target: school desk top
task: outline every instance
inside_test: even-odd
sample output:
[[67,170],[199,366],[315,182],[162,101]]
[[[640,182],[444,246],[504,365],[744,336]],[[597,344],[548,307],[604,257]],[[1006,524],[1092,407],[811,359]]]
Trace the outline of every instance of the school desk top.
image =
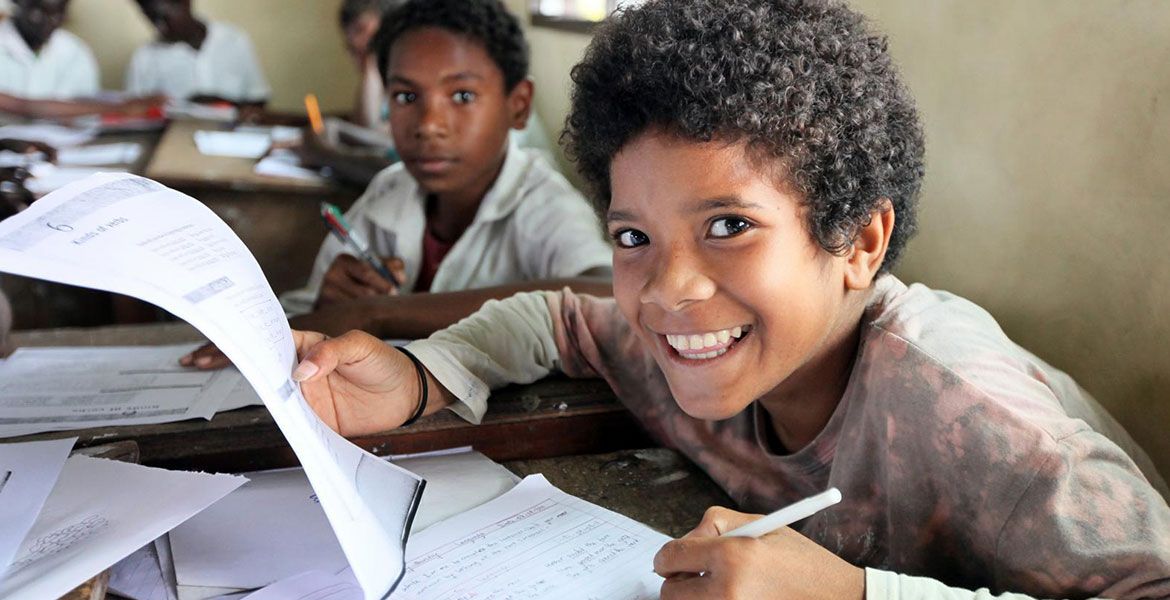
[[269,177],[253,173],[256,159],[202,155],[195,145],[194,132],[201,130],[227,130],[227,125],[216,122],[189,120],[176,120],[168,124],[143,175],[173,188],[197,189],[204,188],[227,189],[235,191],[261,192],[265,191],[292,194],[317,194],[336,191],[339,187],[332,183]]
[[[530,385],[514,386],[493,393],[491,405],[481,425],[470,425],[447,411],[425,418],[410,427],[352,441],[378,454],[415,452],[470,445],[521,476],[540,472],[562,490],[623,514],[677,538],[698,524],[705,509],[712,505],[734,506],[722,490],[692,463],[673,450],[656,448],[602,380],[573,380],[556,375]],[[251,407],[216,415],[211,421],[195,420],[167,424],[101,428],[40,434],[10,441],[79,436],[78,447],[135,441],[142,464],[172,468],[236,472],[295,465],[295,457],[264,407]],[[202,340],[197,331],[184,323],[13,332],[16,346],[170,344]]]

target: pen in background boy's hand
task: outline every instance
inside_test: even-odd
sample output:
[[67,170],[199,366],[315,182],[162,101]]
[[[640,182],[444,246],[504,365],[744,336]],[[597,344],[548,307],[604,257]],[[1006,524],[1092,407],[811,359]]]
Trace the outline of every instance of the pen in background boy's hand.
[[[399,288],[372,267],[368,262],[348,254],[339,254],[325,274],[317,301],[317,307],[325,306],[330,304],[379,295],[396,295]],[[400,259],[393,258],[380,259],[385,268],[395,275],[400,282],[405,277],[404,264]]]

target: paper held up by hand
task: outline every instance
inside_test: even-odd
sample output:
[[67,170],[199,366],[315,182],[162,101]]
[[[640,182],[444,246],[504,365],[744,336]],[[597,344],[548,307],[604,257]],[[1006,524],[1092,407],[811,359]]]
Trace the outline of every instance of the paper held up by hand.
[[0,223],[0,271],[130,295],[158,305],[196,327],[229,357],[254,387],[300,460],[346,557],[367,598],[382,598],[395,588],[403,573],[405,541],[425,483],[419,478],[360,449],[325,426],[307,404],[298,385],[290,377],[297,358],[291,332],[281,307],[252,255],[230,228],[204,204],[151,180],[128,174],[98,174],[49,194],[27,210]]

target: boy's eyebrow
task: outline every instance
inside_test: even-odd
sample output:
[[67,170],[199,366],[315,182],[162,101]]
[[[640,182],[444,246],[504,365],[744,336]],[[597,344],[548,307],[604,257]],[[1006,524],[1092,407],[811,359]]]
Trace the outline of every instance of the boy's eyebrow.
[[[467,80],[482,80],[486,78],[476,73],[465,71],[443,76],[441,81],[445,82]],[[419,85],[409,78],[396,74],[391,73],[388,78],[390,82],[416,87]]]
[[732,196],[725,196],[713,198],[703,200],[691,208],[689,212],[694,213],[700,213],[724,209],[764,209],[762,205],[752,202],[746,201],[738,197]]
[[627,212],[611,210],[607,212],[605,222],[620,221],[632,221],[636,220],[633,214]]

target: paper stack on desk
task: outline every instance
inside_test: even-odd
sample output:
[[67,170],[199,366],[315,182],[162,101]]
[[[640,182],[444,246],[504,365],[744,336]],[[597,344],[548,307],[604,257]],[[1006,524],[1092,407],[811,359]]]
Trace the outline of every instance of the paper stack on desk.
[[192,344],[167,346],[19,348],[8,360],[0,362],[0,438],[82,428],[163,423],[196,418],[209,419],[218,412],[262,403],[253,389],[234,367],[220,370],[201,371],[180,366],[177,359],[195,348]]
[[121,293],[152,302],[196,327],[223,351],[255,388],[304,468],[343,551],[367,598],[382,598],[395,588],[403,573],[406,539],[424,484],[421,479],[362,450],[332,431],[313,413],[290,374],[298,361],[288,322],[261,269],[244,244],[219,217],[199,201],[139,176],[102,174],[60,189],[0,224],[0,271]]
[[76,439],[0,445],[0,478],[8,481],[0,487],[0,597],[9,600],[36,600],[60,597],[229,493],[246,481],[238,476],[166,471],[132,464],[77,455],[65,458]]

